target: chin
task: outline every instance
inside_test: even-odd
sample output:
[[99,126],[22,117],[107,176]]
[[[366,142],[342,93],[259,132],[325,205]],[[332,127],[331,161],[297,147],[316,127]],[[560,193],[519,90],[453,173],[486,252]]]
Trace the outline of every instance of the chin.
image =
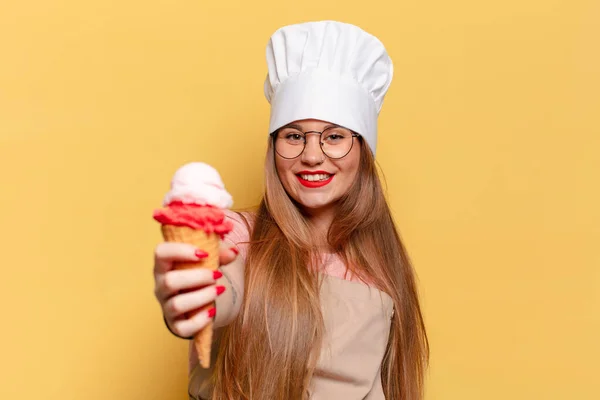
[[313,204],[299,203],[300,206],[307,211],[317,211],[324,208],[327,208],[328,204]]
[[296,199],[297,203],[303,208],[307,211],[317,211],[328,208],[334,206],[335,201],[331,200],[319,200],[311,199],[313,200],[301,199]]

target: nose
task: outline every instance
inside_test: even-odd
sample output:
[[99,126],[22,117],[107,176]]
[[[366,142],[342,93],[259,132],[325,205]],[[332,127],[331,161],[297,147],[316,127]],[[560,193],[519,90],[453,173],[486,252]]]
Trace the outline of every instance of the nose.
[[306,143],[305,148],[302,154],[302,162],[308,165],[318,165],[323,163],[325,155],[322,151],[320,144],[320,134],[306,134]]

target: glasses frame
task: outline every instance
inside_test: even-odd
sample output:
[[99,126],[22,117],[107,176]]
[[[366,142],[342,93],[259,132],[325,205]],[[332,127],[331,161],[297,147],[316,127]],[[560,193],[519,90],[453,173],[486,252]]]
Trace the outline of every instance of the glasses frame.
[[[286,157],[277,152],[277,148],[276,144],[277,138],[279,131],[289,127],[283,127],[271,133],[270,135],[273,139],[273,145],[275,153],[279,156],[285,159],[295,159],[301,156],[305,150],[306,146],[306,136],[309,134],[319,134],[319,140],[320,148],[322,152],[327,158],[335,160],[341,159],[345,157],[349,154],[353,147],[354,143],[354,138],[356,137],[360,138],[361,135],[347,128],[340,126],[333,126],[327,128],[320,132],[318,131],[308,131],[304,132],[298,129],[299,132],[304,134],[304,140],[303,147],[301,151],[297,156],[293,157]],[[350,147],[348,151],[343,156],[339,157],[331,157],[324,152],[323,147],[323,143],[321,139],[323,133],[331,129],[335,129],[336,128],[341,128],[346,129],[351,132],[351,136],[352,142]]]

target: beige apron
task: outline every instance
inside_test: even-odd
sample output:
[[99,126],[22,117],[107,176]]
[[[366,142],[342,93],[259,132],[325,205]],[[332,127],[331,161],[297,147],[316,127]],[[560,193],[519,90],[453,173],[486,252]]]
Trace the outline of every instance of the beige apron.
[[[321,291],[321,298],[325,327],[324,345],[309,390],[310,400],[385,400],[381,383],[381,365],[388,339],[393,307],[392,299],[385,293],[361,283],[349,281],[325,275]],[[202,388],[202,384],[212,372],[196,366],[190,374],[189,387],[189,400],[210,400],[210,388]],[[218,347],[218,336],[214,343]]]

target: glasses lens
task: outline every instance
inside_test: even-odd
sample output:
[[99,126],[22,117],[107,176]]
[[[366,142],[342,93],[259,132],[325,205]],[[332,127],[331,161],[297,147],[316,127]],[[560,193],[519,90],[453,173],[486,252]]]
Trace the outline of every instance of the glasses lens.
[[350,152],[353,144],[353,139],[352,132],[346,128],[334,127],[324,131],[321,138],[323,151],[329,158],[342,158]]
[[275,144],[276,153],[285,158],[294,158],[299,156],[304,149],[305,141],[305,137],[304,133],[295,129],[288,128],[284,128],[277,133]]

